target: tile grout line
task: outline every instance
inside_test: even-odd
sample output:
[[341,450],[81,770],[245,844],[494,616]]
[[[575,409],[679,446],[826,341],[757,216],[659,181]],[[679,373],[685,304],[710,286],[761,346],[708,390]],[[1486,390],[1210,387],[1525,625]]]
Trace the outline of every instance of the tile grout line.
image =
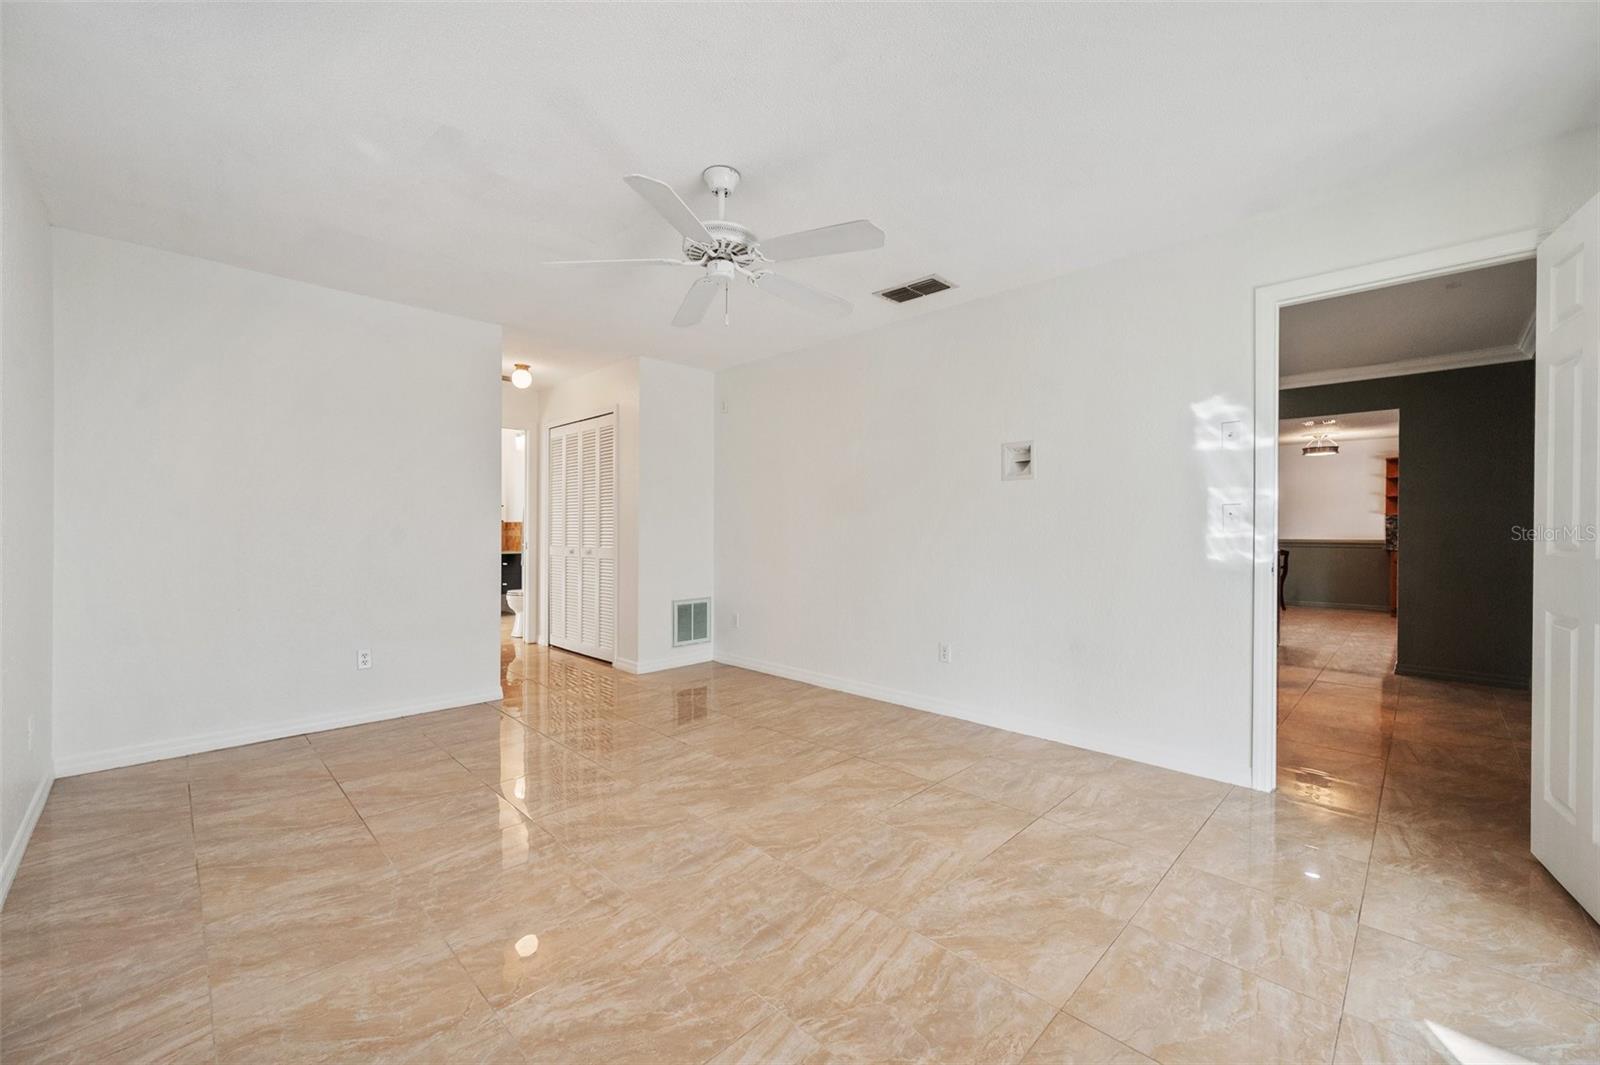
[[[431,915],[419,904],[416,911],[425,923],[429,933],[446,949],[460,974],[472,988],[473,992],[488,1011],[495,1023],[507,1036],[517,1049],[518,1055],[527,1060],[519,1040],[507,1030],[496,1009],[487,999],[447,936],[436,926]],[[322,754],[306,735],[307,741],[326,772],[340,790],[343,797],[391,870],[397,881],[403,881],[403,875],[386,849],[373,831],[358,807],[349,796],[342,783],[327,764]],[[337,965],[337,961],[300,975],[302,979],[325,971]],[[424,730],[423,735],[454,762],[454,756],[437,744]],[[495,790],[484,785],[474,777],[478,784],[493,792]],[[423,799],[412,806],[435,800]],[[395,807],[396,810],[410,807]],[[518,816],[524,816],[519,809]]]
[[[1352,939],[1350,960],[1346,967],[1344,985],[1335,1026],[1333,1046],[1330,1050],[1330,1061],[1337,1052],[1348,1000],[1350,983],[1361,926],[1361,915],[1364,906],[1367,887],[1371,872],[1372,854],[1378,822],[1382,807],[1383,793],[1387,785],[1389,761],[1392,754],[1392,733],[1389,742],[1382,747],[1383,778],[1379,788],[1378,804],[1374,812],[1367,856],[1364,863],[1362,892],[1355,915],[1355,934]],[[1334,649],[1327,662],[1331,663],[1353,637],[1348,631]],[[1313,687],[1329,667],[1324,663],[1313,680]],[[1400,695],[1397,685],[1396,696],[1396,711],[1398,712]],[[1394,676],[1392,670],[1384,676]],[[1358,753],[1340,751],[1345,754]]]
[[[1450,947],[1423,941],[1406,932],[1396,932],[1370,925],[1360,925],[1358,913],[1358,928],[1366,927],[1377,933],[1401,940],[1428,951],[1445,955],[1467,964],[1479,966],[1516,981],[1534,986],[1587,1006],[1600,1005],[1600,999],[1590,999],[1549,983],[1542,979],[1512,970],[1495,963],[1467,956]],[[1468,840],[1451,840],[1454,846],[1469,850],[1495,854],[1503,853],[1502,849],[1491,844]],[[1389,776],[1387,758],[1383,790],[1387,792]],[[1595,927],[1594,920],[1584,913],[1592,935]],[[1377,828],[1386,823],[1381,818],[1374,824],[1374,841]],[[1363,894],[1363,911],[1367,885],[1364,881]],[[1370,879],[1372,860],[1368,861],[1368,879]],[[1385,1025],[1376,1025],[1387,1030]]]
[[[1071,1000],[1099,967],[1114,948],[1123,938],[1138,916],[1149,903],[1149,901],[1160,888],[1178,865],[1182,857],[1192,845],[1194,840],[1215,815],[1216,811],[1225,800],[1230,791],[1221,795],[1206,818],[1198,825],[1183,846],[1173,857],[1162,874],[1151,888],[1143,897],[1124,922],[1110,942],[1100,952],[1078,983],[1068,995],[1058,1013],[1066,1014],[1075,1020],[1099,1031],[1101,1030],[1086,1019],[1079,1016],[1068,1009]],[[1103,1033],[1125,1045],[1129,1045],[1109,1033]],[[1223,959],[1213,959],[1221,962]],[[1141,1053],[1137,1048],[1131,1048]],[[1181,944],[1173,944],[1181,947]]]
[[207,922],[204,915],[204,884],[201,876],[198,838],[195,828],[195,818],[192,780],[188,777],[188,759],[185,755],[185,787],[194,859],[196,883],[196,907],[203,955],[205,959],[205,975],[208,1005],[208,1032],[214,1058],[220,1058],[217,1036],[213,984],[211,977],[211,949],[206,929]]

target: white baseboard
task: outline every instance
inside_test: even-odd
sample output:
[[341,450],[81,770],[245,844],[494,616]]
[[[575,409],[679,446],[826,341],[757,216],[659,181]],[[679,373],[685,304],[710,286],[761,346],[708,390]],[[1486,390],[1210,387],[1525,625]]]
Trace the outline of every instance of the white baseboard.
[[45,805],[53,781],[52,777],[44,777],[39,783],[30,799],[27,809],[16,833],[8,845],[0,869],[0,904],[3,904],[20,864],[33,831]]
[[1250,787],[1250,772],[1248,762],[1234,770],[1219,774],[1214,767],[1199,765],[1184,753],[1146,744],[1109,743],[1101,738],[1083,735],[1070,728],[1041,727],[1036,720],[1022,718],[993,707],[977,706],[787,665],[719,651],[714,658],[718,662],[844,692],[1086,749],[1239,786]]
[[57,777],[67,777],[266,741],[478,703],[499,704],[503,698],[501,687],[495,687],[464,693],[434,697],[407,704],[278,721],[251,727],[199,734],[57,757],[55,767]]
[[638,660],[617,658],[613,663],[614,667],[622,671],[635,674],[644,674],[714,661],[713,649],[710,644],[701,644],[683,648],[680,652],[654,658]]

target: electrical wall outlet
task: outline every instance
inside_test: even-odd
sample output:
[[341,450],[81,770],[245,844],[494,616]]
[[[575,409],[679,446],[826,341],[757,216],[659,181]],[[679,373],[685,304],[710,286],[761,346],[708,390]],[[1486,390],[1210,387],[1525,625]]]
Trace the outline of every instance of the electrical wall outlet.
[[938,646],[938,660],[942,663],[950,664],[953,660],[953,653],[951,645],[947,643],[940,643]]
[[366,670],[372,668],[372,656],[370,650],[358,650],[357,655],[357,664],[356,668],[359,670]]
[[35,736],[35,718],[31,715],[27,720],[27,751],[32,752],[34,748]]
[[738,630],[741,626],[741,617],[739,612],[735,611],[732,615],[732,628]]

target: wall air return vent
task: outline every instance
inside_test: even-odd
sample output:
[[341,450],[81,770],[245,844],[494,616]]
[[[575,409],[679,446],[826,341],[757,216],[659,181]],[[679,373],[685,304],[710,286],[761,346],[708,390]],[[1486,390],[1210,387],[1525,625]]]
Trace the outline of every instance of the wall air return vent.
[[709,600],[705,599],[673,601],[673,647],[704,642],[710,640],[709,617]]
[[935,275],[931,275],[901,286],[879,291],[875,294],[893,302],[903,303],[950,289],[954,287],[951,283]]

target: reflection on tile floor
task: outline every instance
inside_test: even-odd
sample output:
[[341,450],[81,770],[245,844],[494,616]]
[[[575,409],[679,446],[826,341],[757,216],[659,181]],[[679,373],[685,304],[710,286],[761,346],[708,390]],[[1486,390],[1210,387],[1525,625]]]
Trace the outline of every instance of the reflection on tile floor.
[[1526,695],[1393,677],[1394,622],[1380,615],[1292,610],[1285,619],[1281,661],[1280,792],[1271,796],[729,667],[708,665],[636,678],[574,656],[506,643],[504,701],[58,781],[0,919],[0,1056],[8,1062],[75,1060],[547,1062],[926,1061],[1456,1061],[1466,1039],[1539,1062],[1600,1059],[1600,931],[1527,855],[1528,709]]

